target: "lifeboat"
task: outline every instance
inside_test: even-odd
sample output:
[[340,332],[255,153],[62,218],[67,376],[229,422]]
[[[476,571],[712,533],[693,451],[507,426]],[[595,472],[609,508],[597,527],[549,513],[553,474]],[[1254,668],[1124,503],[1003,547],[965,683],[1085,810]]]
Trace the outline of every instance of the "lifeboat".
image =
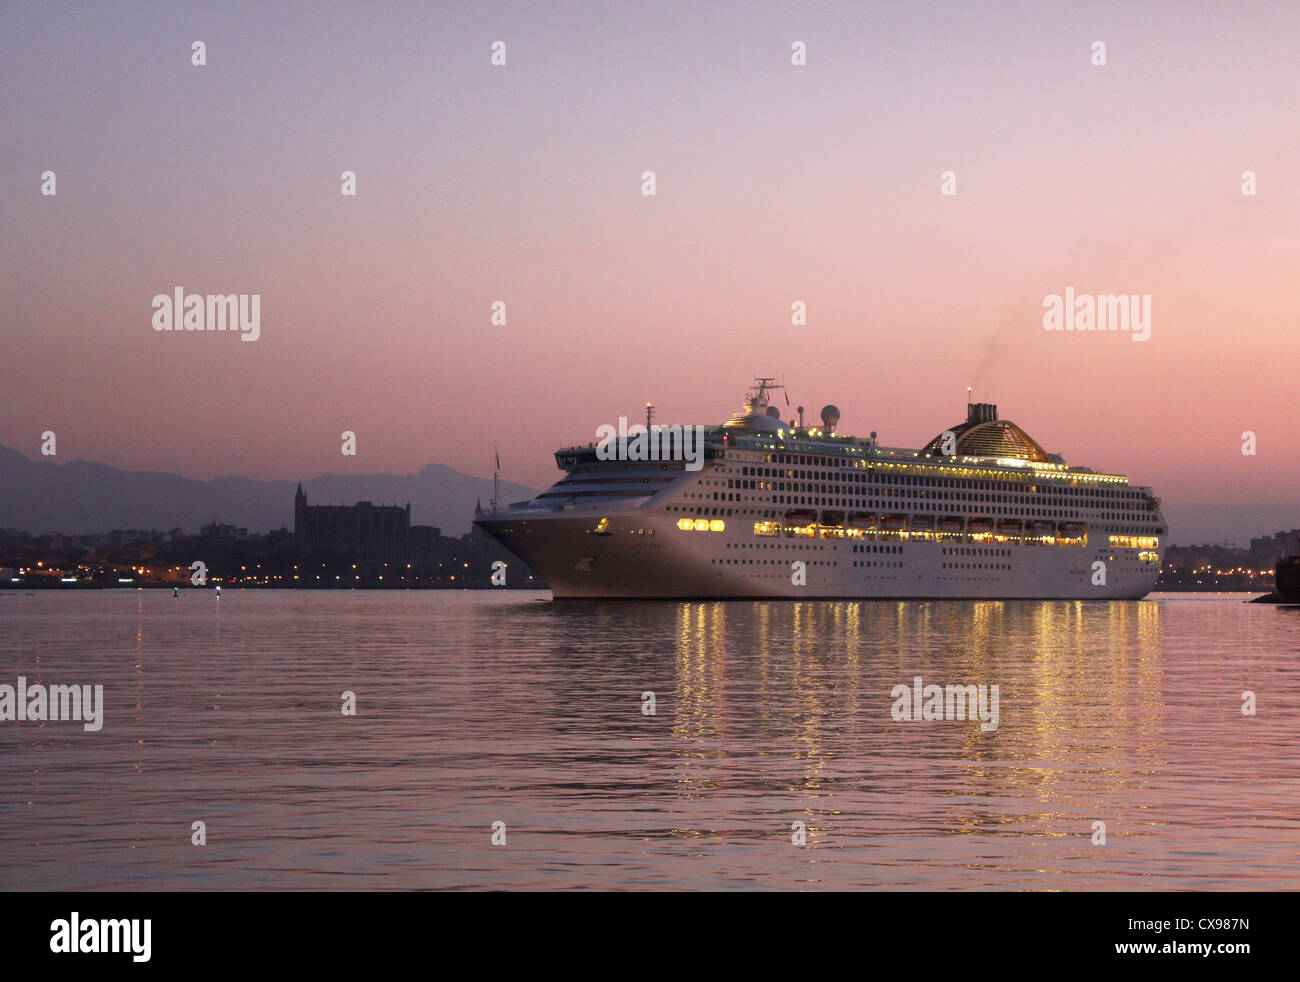
[[868,530],[873,530],[876,526],[876,516],[872,513],[848,513],[845,523],[847,527],[852,528]]
[[969,520],[967,527],[967,531],[972,534],[981,534],[993,531],[993,520],[986,518],[974,518]]
[[1086,523],[1070,522],[1065,522],[1060,524],[1060,532],[1062,536],[1071,538],[1083,536],[1087,531],[1087,527]]
[[1004,534],[1019,534],[1023,528],[1023,521],[1016,519],[1003,519],[998,522],[997,527],[999,533]]
[[829,527],[842,527],[844,519],[844,512],[840,511],[823,511],[821,517],[821,525]]
[[881,525],[883,529],[893,531],[901,530],[907,528],[908,516],[904,514],[890,514],[883,516]]
[[801,527],[815,524],[817,520],[817,512],[814,510],[792,510],[786,512],[784,518],[785,525],[792,527]]
[[1056,530],[1055,522],[1042,520],[1035,520],[1027,523],[1026,530],[1035,535],[1042,536],[1053,535]]
[[940,519],[937,524],[938,530],[942,532],[961,532],[964,526],[964,519],[954,516],[948,516]]
[[935,527],[935,517],[928,515],[916,515],[911,517],[910,527],[912,531],[933,531]]

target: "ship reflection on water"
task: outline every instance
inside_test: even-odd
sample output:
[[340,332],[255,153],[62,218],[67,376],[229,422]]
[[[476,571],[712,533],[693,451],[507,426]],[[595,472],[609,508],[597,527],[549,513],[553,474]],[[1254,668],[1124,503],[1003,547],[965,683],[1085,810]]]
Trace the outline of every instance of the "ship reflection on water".
[[[1295,778],[1300,769],[1253,748],[1280,724],[1241,715],[1241,697],[1285,650],[1267,634],[1275,622],[1253,616],[1237,601],[1170,600],[1104,604],[1080,602],[686,602],[669,605],[592,604],[589,613],[621,620],[627,637],[650,637],[659,618],[672,617],[671,663],[656,666],[672,690],[658,693],[658,735],[642,738],[660,790],[652,798],[711,885],[733,884],[993,888],[1242,888],[1241,876],[1277,887],[1298,884],[1283,856],[1295,843],[1278,771]],[[999,685],[1001,725],[987,733],[977,721],[895,721],[890,690],[917,677],[941,685]],[[644,852],[650,865],[682,858],[647,829]],[[655,671],[635,658],[622,660],[631,687],[650,688]],[[1295,707],[1295,682],[1272,695]],[[1243,844],[1258,863],[1243,872],[1238,864]],[[806,847],[791,844],[796,821],[806,828]]]
[[[1092,819],[1147,824],[1134,807],[1118,817],[1106,796],[1133,796],[1169,758],[1162,743],[1161,605],[1153,603],[991,602],[956,603],[681,603],[677,608],[672,726],[677,790],[682,797],[765,796],[773,822],[804,820],[811,844],[844,842],[843,815],[851,811],[849,839],[876,838],[862,822],[914,836],[924,829],[1075,837],[1088,848]],[[1001,691],[1001,722],[996,732],[981,731],[978,721],[896,721],[891,715],[891,689],[919,677],[940,684],[997,684]]]
[[[105,728],[97,734],[11,724],[0,729],[0,787],[12,789],[0,847],[11,881],[56,889],[725,888],[1296,889],[1294,791],[1300,782],[1292,729],[1300,707],[1293,610],[1225,596],[1163,596],[1143,602],[1004,601],[538,602],[545,594],[237,591],[209,605],[176,601],[158,591],[15,597],[7,610],[15,639],[4,677],[92,679],[105,685]],[[895,719],[895,690],[921,678],[925,686],[998,687],[996,730],[977,719]],[[196,861],[187,832],[197,814],[223,830],[218,862]],[[357,717],[340,717],[339,692],[356,692]],[[509,831],[506,847],[491,845],[490,826],[500,820]],[[1259,715],[1242,715],[1244,692],[1257,694]]]

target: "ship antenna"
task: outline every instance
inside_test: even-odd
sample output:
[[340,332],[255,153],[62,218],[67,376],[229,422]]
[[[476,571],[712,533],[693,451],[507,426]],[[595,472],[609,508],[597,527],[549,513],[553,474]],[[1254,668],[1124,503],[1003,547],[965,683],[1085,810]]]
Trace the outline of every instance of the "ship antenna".
[[500,498],[500,488],[499,484],[500,468],[499,452],[498,448],[494,447],[495,464],[494,479],[494,495],[491,504],[491,510],[494,514],[498,509]]
[[655,408],[652,403],[646,402],[646,426],[647,434],[651,433],[652,422]]
[[776,384],[776,379],[773,377],[761,377],[755,376],[754,380],[757,391],[747,402],[750,406],[756,406],[763,402],[769,390],[774,390],[779,388],[784,389],[784,384]]

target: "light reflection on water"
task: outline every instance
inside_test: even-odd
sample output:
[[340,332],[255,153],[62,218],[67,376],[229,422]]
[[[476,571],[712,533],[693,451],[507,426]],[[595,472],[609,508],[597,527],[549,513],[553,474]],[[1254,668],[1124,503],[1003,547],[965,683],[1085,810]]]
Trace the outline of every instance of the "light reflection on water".
[[[98,734],[71,723],[0,723],[0,886],[19,889],[823,887],[1049,889],[1297,889],[1299,771],[1293,737],[1300,700],[1300,611],[1241,603],[1240,595],[1162,596],[1147,602],[838,602],[550,603],[521,592],[232,592],[224,593],[115,592],[0,596],[0,682],[103,683],[107,722]],[[985,734],[976,722],[894,722],[890,689],[919,675],[926,683],[999,685],[1000,729]],[[341,716],[342,691],[357,692],[358,718]],[[1258,693],[1259,716],[1241,715],[1245,689]],[[207,823],[208,845],[190,845],[192,821]],[[507,845],[490,846],[490,824],[505,821]],[[807,847],[790,844],[794,821],[807,824]],[[1092,824],[1106,822],[1107,845],[1092,845]],[[655,692],[657,716],[640,712],[645,691]]]

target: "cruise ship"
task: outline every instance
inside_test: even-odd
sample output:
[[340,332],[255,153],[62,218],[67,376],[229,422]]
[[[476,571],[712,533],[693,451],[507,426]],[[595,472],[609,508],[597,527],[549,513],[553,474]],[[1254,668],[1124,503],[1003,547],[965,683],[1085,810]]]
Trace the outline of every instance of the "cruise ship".
[[545,578],[556,599],[599,598],[721,599],[743,598],[1136,600],[1153,590],[1160,569],[1166,530],[1159,500],[1149,488],[1131,485],[1126,476],[1068,464],[986,403],[969,403],[965,420],[940,432],[920,450],[881,446],[876,439],[840,435],[840,410],[826,405],[817,424],[783,419],[770,398],[779,385],[757,378],[740,411],[720,425],[701,427],[703,450],[683,459],[650,459],[630,427],[622,438],[560,449],[554,454],[563,477],[536,498],[476,513],[475,522]]

